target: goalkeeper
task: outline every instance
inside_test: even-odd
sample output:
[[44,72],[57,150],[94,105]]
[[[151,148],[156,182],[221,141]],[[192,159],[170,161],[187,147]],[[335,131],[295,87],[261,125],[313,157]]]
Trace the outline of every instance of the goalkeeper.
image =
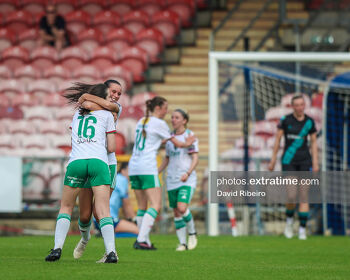
[[[318,161],[317,140],[315,124],[314,120],[304,113],[305,107],[305,101],[302,95],[295,95],[292,99],[291,104],[293,109],[293,113],[282,117],[279,124],[271,160],[268,167],[270,171],[273,171],[275,166],[277,155],[280,145],[280,141],[283,135],[285,139],[285,145],[282,157],[282,171],[319,171]],[[306,228],[309,212],[309,204],[303,201],[299,203],[299,220],[300,224],[299,231],[299,239],[306,240]],[[286,225],[284,233],[287,238],[293,238],[293,219],[296,204],[292,203],[286,203],[286,217],[287,215]],[[308,134],[310,135],[311,155],[307,141]],[[300,194],[303,195],[302,191]]]

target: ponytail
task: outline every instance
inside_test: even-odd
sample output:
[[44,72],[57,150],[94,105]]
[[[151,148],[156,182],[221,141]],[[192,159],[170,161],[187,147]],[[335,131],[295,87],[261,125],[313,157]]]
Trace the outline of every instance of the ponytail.
[[146,134],[145,126],[149,118],[150,112],[154,113],[153,112],[156,106],[162,107],[161,106],[168,101],[164,98],[159,96],[157,96],[152,99],[147,100],[146,103],[146,114],[143,123],[142,130],[142,134],[145,139],[147,132]]

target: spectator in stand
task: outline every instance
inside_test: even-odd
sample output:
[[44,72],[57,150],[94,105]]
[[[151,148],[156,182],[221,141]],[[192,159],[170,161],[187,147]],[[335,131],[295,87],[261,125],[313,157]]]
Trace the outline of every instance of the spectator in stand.
[[65,47],[69,46],[69,39],[68,34],[65,28],[66,24],[64,18],[56,13],[56,6],[51,4],[46,7],[46,14],[41,18],[39,23],[40,33],[39,45],[42,46],[48,45],[50,46],[54,46],[58,51]]

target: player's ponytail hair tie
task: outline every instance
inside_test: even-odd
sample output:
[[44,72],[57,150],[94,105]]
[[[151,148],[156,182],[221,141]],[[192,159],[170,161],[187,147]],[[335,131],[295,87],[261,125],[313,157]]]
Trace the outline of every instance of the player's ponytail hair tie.
[[182,109],[179,108],[175,110],[175,112],[179,112],[182,116],[187,122],[186,125],[189,121],[189,114]]

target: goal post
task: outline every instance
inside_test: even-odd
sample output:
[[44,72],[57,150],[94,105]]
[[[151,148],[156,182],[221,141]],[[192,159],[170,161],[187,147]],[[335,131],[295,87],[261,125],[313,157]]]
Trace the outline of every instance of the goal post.
[[[266,62],[283,63],[287,62],[296,64],[303,63],[316,63],[325,64],[345,62],[350,62],[350,53],[337,53],[325,52],[321,53],[295,52],[214,52],[209,52],[209,171],[213,171],[218,171],[219,165],[219,120],[220,103],[219,98],[220,87],[219,82],[220,79],[219,74],[220,68],[219,63],[228,62],[242,64],[246,64]],[[213,187],[210,183],[210,172],[209,172],[208,203],[207,231],[209,236],[215,236],[219,234],[219,207],[217,203],[211,203],[211,193],[210,189]],[[327,102],[327,96],[330,80],[323,80],[324,93],[323,102]],[[299,76],[303,83],[302,73],[294,73],[293,80],[296,81],[296,86],[299,82]],[[326,168],[326,158],[325,151],[322,154],[322,171]],[[326,131],[326,123],[323,121],[323,131]],[[323,152],[325,149],[325,141],[323,141]],[[324,132],[321,139],[325,140],[325,134]],[[296,71],[300,67],[295,67]],[[324,118],[326,113],[324,109]],[[297,85],[295,89],[299,89]]]

